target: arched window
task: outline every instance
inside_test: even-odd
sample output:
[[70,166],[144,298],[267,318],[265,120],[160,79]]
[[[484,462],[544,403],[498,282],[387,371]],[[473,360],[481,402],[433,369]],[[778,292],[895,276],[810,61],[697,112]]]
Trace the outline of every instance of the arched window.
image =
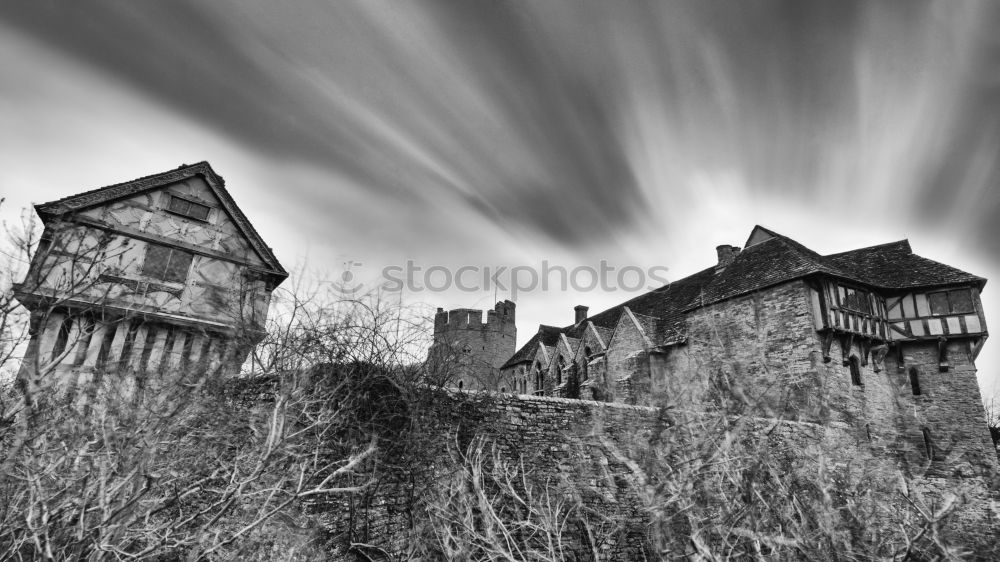
[[589,359],[592,355],[592,351],[590,347],[586,346],[584,350],[585,359]]
[[458,389],[461,390],[463,389],[463,382],[461,379],[458,383]]
[[543,391],[543,376],[542,369],[540,361],[536,361],[534,369],[535,373],[535,379],[534,383],[535,389],[535,394],[541,394]]
[[909,370],[909,381],[911,385],[912,395],[921,395],[921,389],[919,379],[919,370],[915,367],[911,367]]
[[862,386],[862,382],[860,368],[860,362],[857,356],[852,355],[849,360],[849,365],[851,376],[852,384],[856,386]]
[[565,367],[565,361],[564,357],[560,355],[558,359],[557,372],[556,374],[557,378],[557,386],[562,384],[562,374]]

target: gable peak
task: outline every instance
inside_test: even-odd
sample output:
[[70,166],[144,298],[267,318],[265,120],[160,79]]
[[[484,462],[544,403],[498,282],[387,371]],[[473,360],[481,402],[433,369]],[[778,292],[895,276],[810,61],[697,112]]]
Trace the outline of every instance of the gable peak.
[[750,248],[750,247],[768,240],[774,239],[780,237],[776,233],[759,225],[755,225],[748,238],[743,248]]

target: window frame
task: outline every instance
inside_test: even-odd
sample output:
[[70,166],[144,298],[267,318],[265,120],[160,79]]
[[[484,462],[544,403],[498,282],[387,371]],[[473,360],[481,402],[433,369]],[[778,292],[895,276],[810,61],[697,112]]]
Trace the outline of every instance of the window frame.
[[[975,299],[971,288],[960,288],[956,289],[946,289],[926,293],[926,297],[931,317],[938,317],[963,314],[974,314],[978,313],[975,302]],[[952,301],[951,293],[965,292],[969,298],[969,310],[955,310]],[[947,305],[948,310],[945,312],[934,312],[933,308],[931,305],[932,300],[931,297],[939,294],[944,295]]]
[[[195,255],[194,253],[181,249],[160,244],[148,243],[143,257],[143,261],[139,273],[145,277],[157,280],[166,283],[186,284],[190,275],[190,271]],[[146,267],[150,258],[150,251],[154,249],[162,249],[169,252],[167,256],[166,261],[162,268],[162,274],[158,275]],[[173,262],[176,252],[187,256],[187,265],[184,271],[183,277],[179,280],[168,278],[167,274]]]
[[[201,202],[190,198],[177,195],[170,193],[165,210],[169,213],[187,218],[201,222],[208,223],[208,218],[210,215],[212,207]],[[197,206],[205,208],[205,218],[200,218],[189,213],[192,206]],[[174,199],[188,204],[187,211],[181,211],[173,209]]]
[[[874,316],[878,316],[878,307],[873,301],[873,291],[853,285],[842,283],[838,283],[837,297],[838,301],[838,306],[843,310],[865,315]],[[848,298],[848,291],[852,291],[856,294],[865,294],[864,302],[866,302],[868,310],[862,310],[852,307],[847,304]],[[840,289],[843,289],[843,296],[841,298]]]

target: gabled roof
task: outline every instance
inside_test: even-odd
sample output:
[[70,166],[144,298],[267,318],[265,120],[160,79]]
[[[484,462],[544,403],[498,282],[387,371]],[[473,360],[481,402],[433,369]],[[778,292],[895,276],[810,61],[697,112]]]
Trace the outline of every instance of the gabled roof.
[[533,360],[538,344],[545,346],[554,346],[558,340],[563,329],[558,327],[545,325],[540,325],[535,335],[511,356],[501,367],[502,369]]
[[566,348],[570,355],[574,355],[580,344],[580,339],[573,337],[568,337],[565,332],[560,334],[560,340]]
[[[654,345],[681,343],[686,339],[686,313],[698,308],[740,296],[778,284],[818,274],[824,274],[880,289],[897,290],[958,284],[985,285],[985,279],[912,253],[909,243],[905,240],[824,256],[787,237],[758,225],[751,232],[745,248],[736,255],[732,262],[724,266],[716,265],[632,299],[587,318],[599,330],[614,330],[627,307],[640,322]],[[564,333],[571,337],[580,337],[587,322],[561,328],[542,326],[546,334]],[[508,364],[514,364],[537,339],[537,335],[512,357]]]
[[[601,351],[606,351],[608,343],[613,333],[612,329],[596,326],[592,321],[588,320],[585,323],[587,328],[591,331],[601,348]],[[581,334],[581,341],[584,336]]]
[[715,272],[710,282],[704,285],[702,295],[688,303],[687,310],[725,300],[773,285],[817,273],[825,273],[842,276],[842,272],[826,264],[821,255],[788,238],[756,225],[748,241],[761,240],[754,243],[736,255],[732,262],[723,268],[713,268]]
[[235,224],[240,230],[263,261],[272,272],[283,279],[288,275],[274,254],[235,202],[225,187],[225,180],[216,173],[206,161],[191,165],[182,165],[176,169],[88,191],[46,203],[36,205],[35,209],[44,223],[52,218],[76,212],[179,182],[199,175],[203,177]]

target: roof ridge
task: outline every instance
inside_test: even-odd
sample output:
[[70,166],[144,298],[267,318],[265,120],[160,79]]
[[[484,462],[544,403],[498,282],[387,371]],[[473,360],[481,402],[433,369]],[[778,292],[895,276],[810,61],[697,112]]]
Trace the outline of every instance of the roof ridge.
[[[191,165],[183,164],[174,169],[143,176],[129,180],[103,186],[70,195],[54,200],[34,205],[36,209],[54,206],[74,199],[92,195],[107,189],[118,187],[137,182],[142,182],[170,174],[176,173],[182,170],[187,170],[202,166],[206,166],[210,168],[210,164],[206,161],[202,161]],[[222,180],[221,175],[218,179]]]
[[909,253],[913,253],[913,252],[908,239],[904,238],[896,241],[873,245],[846,251],[833,253],[822,256],[825,258],[830,258],[837,257],[861,251],[887,247],[898,245],[905,245]]

